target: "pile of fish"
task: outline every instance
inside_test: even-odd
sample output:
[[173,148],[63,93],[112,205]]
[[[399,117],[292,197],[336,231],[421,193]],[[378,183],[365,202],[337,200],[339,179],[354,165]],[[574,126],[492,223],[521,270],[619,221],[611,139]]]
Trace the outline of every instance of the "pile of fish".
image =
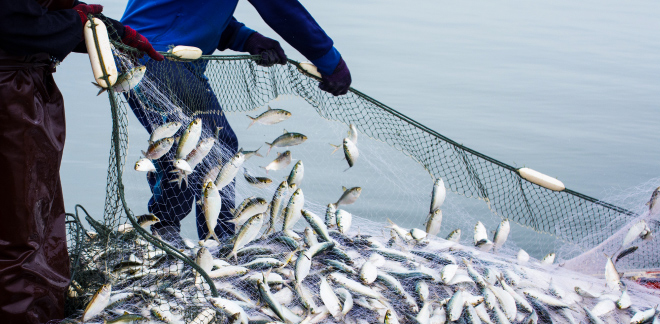
[[[343,194],[321,211],[306,203],[301,185],[305,169],[301,160],[293,166],[287,179],[281,182],[271,197],[248,197],[236,208],[231,222],[238,228],[234,236],[224,240],[214,236],[222,201],[219,191],[235,179],[246,159],[261,154],[241,150],[222,165],[210,169],[204,178],[202,204],[211,236],[196,243],[186,238],[180,250],[211,278],[219,296],[213,297],[210,285],[192,266],[156,248],[126,224],[106,231],[117,238],[110,245],[99,236],[88,232],[83,272],[97,272],[107,279],[94,295],[86,295],[78,282],[72,282],[68,295],[85,299],[86,307],[72,322],[99,323],[128,323],[140,321],[205,324],[212,323],[443,323],[460,321],[473,324],[488,323],[631,323],[658,322],[657,308],[660,298],[632,282],[622,282],[612,259],[608,258],[603,279],[569,271],[554,263],[555,255],[551,253],[541,260],[532,259],[523,249],[513,256],[501,250],[511,231],[509,220],[502,221],[491,238],[483,223],[477,221],[470,244],[461,245],[461,230],[455,230],[445,239],[436,236],[440,231],[443,217],[441,207],[446,197],[444,182],[438,178],[434,185],[431,204],[424,230],[403,228],[391,221],[381,229],[384,234],[370,235],[361,232],[354,224],[362,221],[341,207],[359,201],[361,187],[345,188]],[[181,130],[182,122],[171,122],[157,127],[151,135],[149,147],[135,167],[139,171],[156,172],[152,161],[165,155],[176,144],[175,165],[179,183],[184,182],[216,144],[213,137],[201,139],[203,132],[201,119],[193,119],[178,138],[173,137]],[[351,124],[348,135],[336,149],[342,148],[350,169],[358,158],[357,129]],[[270,108],[250,121],[271,126],[290,117],[291,112]],[[308,138],[303,134],[286,132],[268,144],[269,150],[301,144]],[[285,151],[263,168],[268,172],[286,168],[291,162],[291,151]],[[268,187],[273,181],[266,177],[257,177],[244,170],[245,181],[258,188]],[[154,215],[143,215],[137,221],[145,228],[159,221]],[[625,243],[650,235],[646,226],[643,232]],[[370,234],[379,233],[379,229],[370,228]]]
[[[88,263],[90,269],[111,263],[107,274],[111,282],[105,285],[93,296],[80,319],[87,323],[127,323],[139,319],[170,323],[210,323],[216,320],[220,323],[442,323],[460,321],[471,323],[564,323],[593,322],[640,323],[658,321],[655,305],[660,299],[657,295],[630,294],[630,290],[643,290],[632,282],[622,283],[611,259],[605,268],[605,280],[563,270],[548,257],[541,261],[486,252],[487,246],[497,247],[506,240],[506,220],[501,224],[490,244],[483,242],[481,222],[475,227],[473,247],[431,236],[419,229],[405,229],[390,222],[391,237],[387,239],[350,232],[352,217],[346,212],[330,204],[325,219],[304,208],[298,187],[285,208],[285,215],[299,210],[306,227],[303,231],[277,226],[274,234],[265,234],[272,226],[264,226],[265,213],[254,214],[242,225],[236,236],[226,242],[207,240],[194,243],[186,239],[183,251],[212,278],[220,296],[212,297],[208,286],[200,275],[183,262],[170,257],[136,235],[124,234],[121,241]],[[154,221],[152,216],[141,217],[144,225]],[[249,202],[242,207],[249,210]]]

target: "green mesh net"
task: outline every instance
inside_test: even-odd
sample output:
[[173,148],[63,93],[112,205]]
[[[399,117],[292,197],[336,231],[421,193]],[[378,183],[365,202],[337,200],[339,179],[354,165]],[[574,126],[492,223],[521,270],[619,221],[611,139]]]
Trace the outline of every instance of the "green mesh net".
[[[111,283],[114,291],[105,318],[121,315],[123,311],[167,322],[208,323],[213,318],[217,323],[242,322],[242,313],[220,306],[223,300],[230,300],[242,307],[253,321],[281,320],[286,322],[307,319],[313,322],[329,321],[380,322],[393,311],[403,321],[417,315],[427,303],[414,295],[420,280],[440,283],[430,289],[436,301],[431,309],[448,309],[440,302],[454,296],[456,290],[466,290],[478,295],[479,288],[451,285],[437,278],[444,265],[467,259],[483,274],[492,266],[501,273],[515,278],[507,267],[516,257],[517,247],[496,255],[483,255],[476,251],[448,250],[444,242],[411,243],[383,228],[389,209],[379,210],[377,217],[355,220],[362,226],[349,237],[337,232],[331,232],[336,244],[345,247],[346,256],[332,247],[314,262],[306,285],[296,285],[297,260],[315,245],[282,238],[281,233],[259,236],[237,255],[235,263],[231,257],[232,241],[190,243],[184,248],[173,247],[141,227],[127,202],[123,178],[127,163],[129,106],[125,95],[108,90],[113,123],[105,206],[102,218],[89,216],[81,207],[67,221],[73,283],[69,292],[69,313],[77,317],[104,283]],[[321,120],[345,126],[354,125],[361,137],[362,149],[384,146],[405,156],[406,165],[398,166],[396,172],[421,166],[427,173],[427,182],[442,178],[447,190],[463,197],[480,199],[494,215],[579,247],[588,256],[576,259],[593,272],[599,272],[605,260],[601,253],[616,254],[627,230],[637,219],[645,219],[652,233],[660,229],[657,217],[648,212],[633,212],[571,190],[554,191],[523,179],[516,168],[468,148],[430,129],[353,88],[346,95],[335,97],[318,89],[318,79],[305,71],[298,62],[291,60],[285,65],[261,67],[256,56],[223,56],[209,55],[194,61],[175,61],[156,78],[145,78],[131,93],[145,111],[187,124],[194,118],[206,115],[250,112],[285,97],[300,98]],[[380,291],[381,298],[374,298],[341,285],[342,276],[330,273],[341,269],[334,261],[338,260],[359,270],[359,264],[377,258],[366,252],[377,248],[378,243],[366,242],[383,232],[383,246],[430,252],[447,251],[442,262],[421,252],[405,262],[401,269],[391,267],[388,273],[400,276],[403,291],[398,293],[385,276],[378,279],[381,287],[392,288]],[[660,257],[655,240],[617,262],[617,270],[658,268]],[[348,299],[355,299],[344,317],[331,316],[321,294],[327,278],[331,278],[343,308]],[[114,41],[115,58],[119,69],[124,72],[147,61],[137,51]],[[182,96],[173,88],[182,81],[170,79],[177,69],[192,71],[200,78],[207,78],[211,89],[190,87]],[[259,285],[267,275],[271,286],[294,314],[273,314]],[[236,204],[255,193],[269,201],[279,181],[263,191],[254,191],[236,180]],[[245,265],[256,259],[270,258],[291,264],[266,266],[252,265],[229,275],[220,274],[226,267]],[[198,262],[201,245],[222,262],[204,270]],[[309,199],[304,208],[324,217],[328,201]],[[561,277],[563,272],[530,265],[526,277],[540,280],[546,270]],[[462,242],[471,241],[473,219],[467,218]],[[232,156],[220,147],[211,154],[224,163]],[[421,227],[426,214],[409,219],[406,227]],[[581,279],[591,287],[602,284],[602,278]],[[406,266],[432,270],[405,275]],[[636,298],[643,300],[647,291],[634,292]],[[223,111],[210,110],[216,100]],[[84,211],[88,226],[83,224],[79,210]],[[572,293],[574,283],[569,281],[567,296]],[[155,126],[163,121],[156,118],[149,121]],[[574,254],[564,258],[569,265]],[[580,309],[574,315],[585,316]],[[210,137],[215,130],[205,130]],[[390,260],[397,257],[383,253]],[[597,304],[595,300],[583,304]]]

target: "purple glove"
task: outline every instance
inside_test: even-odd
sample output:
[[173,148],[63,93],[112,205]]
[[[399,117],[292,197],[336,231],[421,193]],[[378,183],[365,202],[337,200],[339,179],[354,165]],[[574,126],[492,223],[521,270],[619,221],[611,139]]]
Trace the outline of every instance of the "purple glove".
[[259,65],[268,67],[275,64],[279,64],[283,65],[287,63],[287,58],[283,50],[278,41],[272,39],[264,36],[257,32],[255,32],[249,36],[244,45],[243,50],[253,55],[261,55],[262,59],[256,63]]
[[319,84],[319,88],[324,91],[328,92],[336,96],[342,95],[346,94],[350,86],[352,80],[351,77],[350,72],[343,58],[341,58],[337,66],[331,75],[327,76],[322,74],[322,80]]

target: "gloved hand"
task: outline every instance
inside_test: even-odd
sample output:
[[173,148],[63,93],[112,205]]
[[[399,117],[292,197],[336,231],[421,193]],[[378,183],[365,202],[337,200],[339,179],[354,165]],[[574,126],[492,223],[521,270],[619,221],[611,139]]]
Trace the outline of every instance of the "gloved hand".
[[351,77],[350,72],[343,58],[341,58],[337,66],[331,75],[327,76],[322,74],[322,80],[319,84],[319,88],[324,91],[328,92],[336,96],[342,95],[346,94],[350,86],[352,80]]
[[279,64],[283,65],[287,63],[287,58],[283,50],[278,41],[272,39],[264,36],[257,32],[255,32],[249,36],[244,45],[243,50],[253,55],[261,55],[262,59],[256,63],[259,65],[268,67],[275,64]]
[[146,38],[130,27],[128,26],[124,26],[124,35],[122,38],[122,42],[127,45],[135,48],[145,53],[155,60],[160,61],[164,60],[164,56],[157,52]]
[[84,26],[88,19],[88,14],[92,14],[95,15],[101,13],[103,9],[102,5],[93,4],[91,5],[81,3],[71,8],[75,10],[76,10],[79,15],[83,25]]

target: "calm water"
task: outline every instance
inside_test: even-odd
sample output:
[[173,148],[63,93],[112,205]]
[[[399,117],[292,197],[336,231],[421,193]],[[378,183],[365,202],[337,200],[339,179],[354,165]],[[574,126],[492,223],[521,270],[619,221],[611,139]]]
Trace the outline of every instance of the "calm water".
[[[530,167],[562,180],[568,188],[596,197],[618,197],[626,194],[626,190],[660,176],[660,115],[660,4],[656,1],[554,1],[550,3],[532,3],[525,1],[479,1],[461,2],[416,1],[402,6],[400,1],[303,1],[302,2],[335,42],[351,70],[354,87],[454,140],[509,164]],[[111,125],[108,101],[106,95],[96,96],[87,55],[72,54],[59,67],[55,77],[64,95],[67,110],[68,138],[61,172],[66,205],[70,211],[79,202],[98,215],[103,207]],[[262,21],[252,6],[243,0],[234,14],[240,21],[268,36],[277,37]],[[130,125],[132,150],[140,149],[146,134],[133,118]],[[127,1],[104,1],[106,15],[119,19]],[[134,187],[132,200],[145,202],[136,211],[144,210],[148,193],[144,187]],[[286,44],[285,49],[292,59],[305,59]],[[141,177],[133,182],[142,184]]]

